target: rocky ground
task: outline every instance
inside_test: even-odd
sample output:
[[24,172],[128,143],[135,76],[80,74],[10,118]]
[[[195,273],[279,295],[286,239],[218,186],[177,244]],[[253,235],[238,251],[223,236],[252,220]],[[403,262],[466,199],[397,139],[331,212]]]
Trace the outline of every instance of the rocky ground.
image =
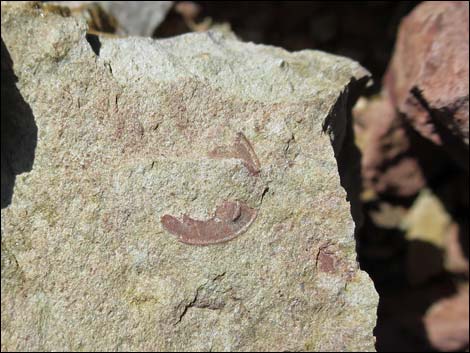
[[469,141],[468,103],[469,15],[468,2],[422,3],[401,23],[393,55],[385,75],[380,95],[359,103],[355,110],[355,128],[357,140],[362,152],[362,172],[364,187],[362,198],[367,220],[361,232],[361,264],[372,277],[381,296],[377,334],[384,334],[383,349],[399,349],[403,344],[414,349],[433,349],[448,351],[468,349],[468,273]]
[[468,94],[469,10],[467,2],[368,2],[352,4],[341,2],[143,2],[75,2],[2,3],[2,350],[34,349],[39,350],[303,350],[453,351],[468,350],[468,172]]

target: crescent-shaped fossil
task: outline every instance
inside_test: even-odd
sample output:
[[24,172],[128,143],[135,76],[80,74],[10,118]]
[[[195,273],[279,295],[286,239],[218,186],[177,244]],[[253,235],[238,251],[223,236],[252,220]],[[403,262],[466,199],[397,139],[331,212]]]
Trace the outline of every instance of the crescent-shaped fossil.
[[231,240],[246,231],[255,219],[257,215],[257,210],[252,208],[241,202],[237,201],[226,201],[216,208],[215,214],[211,219],[203,221],[194,219],[184,214],[182,220],[170,215],[165,215],[161,218],[161,222],[164,228],[171,233],[177,236],[180,242],[193,245],[208,245],[215,244]]
[[238,132],[233,145],[229,146],[220,146],[209,152],[209,156],[213,158],[233,158],[240,159],[248,170],[252,176],[259,176],[261,166],[258,158],[252,146],[248,140],[242,132]]

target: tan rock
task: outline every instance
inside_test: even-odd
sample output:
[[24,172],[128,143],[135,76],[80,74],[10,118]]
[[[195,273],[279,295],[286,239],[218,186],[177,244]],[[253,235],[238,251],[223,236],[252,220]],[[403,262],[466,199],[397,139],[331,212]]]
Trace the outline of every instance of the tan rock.
[[[265,351],[346,350],[373,350],[378,296],[369,277],[359,269],[356,259],[353,219],[347,197],[337,170],[349,164],[336,162],[335,155],[343,158],[348,132],[347,110],[367,80],[368,72],[351,60],[315,51],[291,53],[278,48],[245,43],[213,33],[191,34],[160,41],[143,38],[111,39],[99,37],[99,50],[93,51],[86,39],[85,21],[44,11],[40,4],[1,2],[2,37],[18,80],[15,86],[31,110],[38,131],[32,169],[20,172],[10,189],[12,197],[2,209],[2,307],[1,350]],[[221,218],[226,228],[238,230],[240,216],[244,222],[248,207],[257,211],[257,217],[242,224],[244,232],[224,243],[199,247],[179,242],[161,223],[163,215],[193,219],[191,232],[198,232],[198,222],[212,219],[210,231]],[[241,131],[258,158],[241,148],[223,158],[214,158],[210,152],[222,146],[230,146]],[[8,119],[20,119],[14,111]]]

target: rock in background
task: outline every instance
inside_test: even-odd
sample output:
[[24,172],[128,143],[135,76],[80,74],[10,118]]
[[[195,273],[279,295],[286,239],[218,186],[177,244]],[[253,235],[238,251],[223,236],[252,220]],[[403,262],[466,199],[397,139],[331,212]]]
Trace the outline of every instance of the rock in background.
[[[359,226],[361,220],[350,175],[345,172],[358,162],[350,158],[351,128],[348,112],[369,74],[352,60],[314,51],[291,53],[272,47],[243,43],[216,33],[191,34],[162,41],[140,38],[119,39],[89,38],[85,20],[68,16],[64,10],[35,3],[2,3],[2,102],[6,91],[8,115],[2,110],[2,126],[9,126],[10,139],[2,139],[2,350],[240,350],[373,350],[377,295],[369,276],[357,268],[352,211]],[[183,244],[163,227],[160,220],[165,214],[207,220],[225,200],[242,202],[258,213],[248,230],[229,242],[202,247]],[[230,151],[238,133],[244,133],[260,162],[259,173],[247,168],[246,157],[214,158],[214,151]],[[351,205],[341,184],[347,187]]]
[[427,2],[418,6],[400,25],[395,51],[384,79],[381,95],[367,101],[362,99],[355,108],[355,129],[358,145],[362,150],[363,200],[367,216],[360,238],[361,265],[372,275],[381,297],[377,332],[379,350],[468,350],[468,269],[469,156],[468,143],[469,53],[469,7],[467,2]]
[[165,19],[169,11],[173,5],[173,1],[52,1],[44,3],[43,7],[50,9],[55,7],[64,11],[73,16],[85,19],[87,21],[89,33],[98,32],[112,34],[118,36],[138,36],[151,37],[155,31]]

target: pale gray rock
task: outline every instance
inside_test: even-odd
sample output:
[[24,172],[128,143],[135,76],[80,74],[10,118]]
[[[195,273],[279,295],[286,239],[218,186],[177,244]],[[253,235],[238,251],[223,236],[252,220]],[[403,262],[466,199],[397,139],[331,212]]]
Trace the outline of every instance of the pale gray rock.
[[97,1],[104,9],[118,20],[119,26],[118,33],[136,36],[142,36],[151,37],[153,33],[163,21],[173,5],[173,1]]
[[[90,21],[95,30],[107,32],[112,28],[114,33],[121,36],[138,36],[151,37],[155,31],[164,20],[175,2],[172,1],[52,1],[45,4],[69,9],[73,16],[81,17]],[[106,25],[111,25],[111,27],[106,28]]]
[[[369,73],[349,59],[309,50],[293,53],[277,48],[240,42],[217,33],[198,33],[157,41],[143,38],[101,39],[98,57],[85,39],[86,25],[81,20],[46,11],[38,4],[1,2],[2,39],[12,62],[18,91],[31,110],[37,130],[32,167],[19,171],[10,190],[12,197],[2,210],[2,283],[1,350],[265,351],[374,350],[374,331],[378,298],[370,278],[360,269],[356,260],[353,217],[342,185],[346,185],[355,213],[353,178],[342,171],[357,168],[347,149],[350,139],[349,109]],[[160,219],[166,214],[179,217],[185,214],[200,220],[209,220],[224,201],[239,201],[257,210],[257,216],[247,230],[233,239],[217,245],[195,246],[182,243],[162,226]],[[240,158],[214,158],[210,152],[231,145],[240,131],[247,138],[260,162],[259,173],[251,172]],[[20,113],[11,113],[9,119],[17,119]]]

